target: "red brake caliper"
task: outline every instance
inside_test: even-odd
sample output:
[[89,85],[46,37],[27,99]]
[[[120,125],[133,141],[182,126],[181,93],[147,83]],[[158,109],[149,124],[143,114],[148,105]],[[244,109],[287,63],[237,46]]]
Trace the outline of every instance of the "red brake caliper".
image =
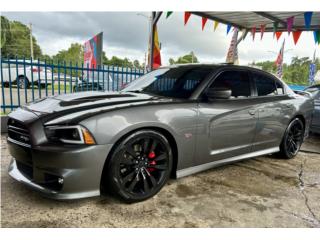
[[[154,159],[156,156],[154,152],[153,151],[149,153],[148,156],[149,160],[152,160],[150,161],[149,161],[149,165],[156,165],[156,161],[150,159]],[[147,168],[149,172],[152,172],[156,169],[154,168],[151,167]]]

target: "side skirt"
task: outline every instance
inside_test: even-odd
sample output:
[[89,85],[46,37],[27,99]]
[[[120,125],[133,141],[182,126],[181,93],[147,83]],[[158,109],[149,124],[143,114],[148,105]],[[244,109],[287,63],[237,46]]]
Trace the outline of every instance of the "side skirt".
[[220,166],[226,164],[234,162],[243,160],[244,159],[265,155],[273,153],[278,152],[280,151],[279,147],[273,147],[275,148],[271,148],[254,152],[237,156],[225,159],[219,160],[204,164],[195,166],[180,170],[177,171],[177,178],[185,177],[186,176],[203,171],[207,170],[208,169]]

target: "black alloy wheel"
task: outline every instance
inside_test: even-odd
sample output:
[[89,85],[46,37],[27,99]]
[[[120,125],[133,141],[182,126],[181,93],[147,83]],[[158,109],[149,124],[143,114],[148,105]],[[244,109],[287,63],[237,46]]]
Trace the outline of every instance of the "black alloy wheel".
[[280,152],[283,157],[287,159],[290,159],[296,156],[303,142],[304,136],[304,125],[302,121],[298,118],[295,118],[295,119],[291,121],[284,135],[280,148]]
[[21,90],[22,89],[28,88],[29,84],[28,80],[27,78],[23,76],[19,76],[17,80],[17,84]]
[[110,185],[112,192],[116,193],[119,197],[127,202],[136,202],[144,200],[153,196],[160,191],[160,190],[167,181],[169,179],[172,166],[172,151],[168,140],[161,134],[152,130],[141,130],[132,134],[125,139],[118,145],[111,158],[108,166],[107,177],[107,184]]

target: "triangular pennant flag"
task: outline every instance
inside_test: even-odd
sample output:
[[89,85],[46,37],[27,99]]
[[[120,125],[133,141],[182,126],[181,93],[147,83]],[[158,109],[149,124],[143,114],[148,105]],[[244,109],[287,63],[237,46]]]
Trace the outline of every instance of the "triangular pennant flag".
[[184,24],[186,25],[191,15],[191,13],[189,12],[185,12],[184,17]]
[[275,33],[277,40],[278,41],[282,34],[282,32],[277,32]]
[[219,24],[219,22],[218,21],[214,21],[214,32],[216,30]]
[[230,31],[232,26],[229,24],[227,26],[227,35]]
[[261,25],[261,30],[260,28],[261,32],[261,40],[262,40],[264,32],[265,32],[266,25],[264,24],[265,25]]
[[287,29],[289,36],[290,34],[290,33],[292,30],[292,28],[294,20],[294,16],[287,18]]
[[253,42],[255,38],[256,28],[256,27],[254,26],[251,31],[252,36],[253,38]]
[[168,11],[166,14],[166,18],[167,18],[174,12],[172,11]]
[[202,31],[203,31],[206,23],[208,19],[206,17],[202,17]]
[[305,24],[306,28],[308,28],[309,29],[311,24],[311,20],[312,18],[313,12],[305,12],[304,15]]
[[302,32],[303,31],[293,31],[292,34],[293,32],[293,37],[295,45],[296,45],[299,39]]
[[313,31],[314,39],[314,40],[316,44],[318,43],[317,32],[318,31]]
[[277,31],[279,23],[278,22],[274,22],[273,25],[273,39],[275,35],[275,34]]

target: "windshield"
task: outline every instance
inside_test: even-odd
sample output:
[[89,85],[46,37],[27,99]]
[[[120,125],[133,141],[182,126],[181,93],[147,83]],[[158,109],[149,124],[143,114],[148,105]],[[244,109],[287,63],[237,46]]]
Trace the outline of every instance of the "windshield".
[[152,94],[161,96],[177,98],[189,98],[202,81],[212,72],[212,67],[195,67],[193,66],[191,67],[164,68],[153,71],[139,78],[132,82],[125,88],[121,91],[128,92],[139,92]]

